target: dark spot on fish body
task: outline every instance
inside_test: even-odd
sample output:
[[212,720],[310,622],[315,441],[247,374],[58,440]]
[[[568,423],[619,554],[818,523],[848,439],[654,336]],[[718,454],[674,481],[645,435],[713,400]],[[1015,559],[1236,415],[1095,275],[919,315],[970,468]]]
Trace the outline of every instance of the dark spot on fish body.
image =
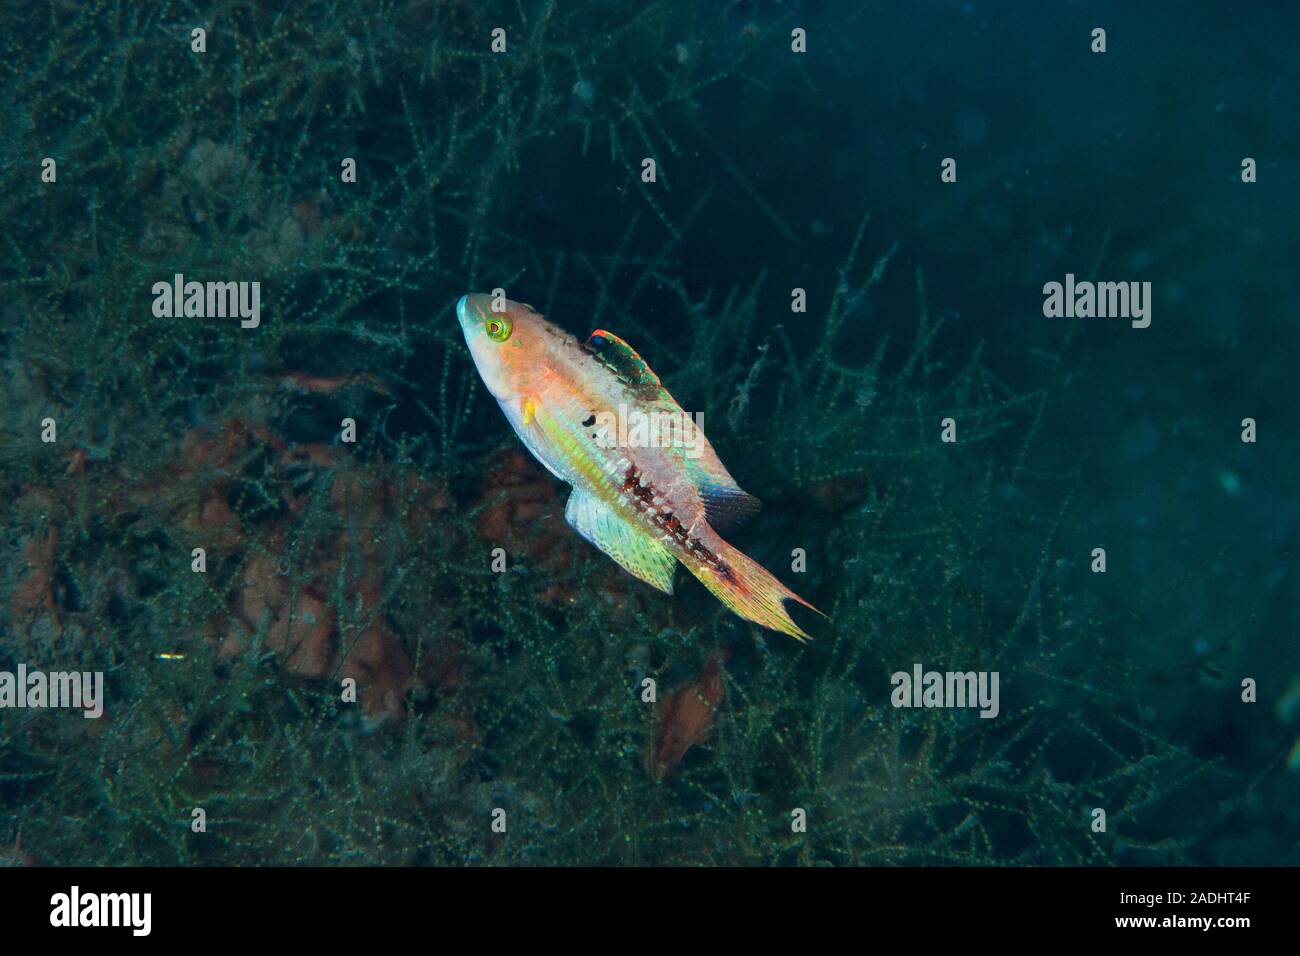
[[728,581],[732,580],[732,573],[729,567],[722,562],[714,553],[697,538],[689,538],[685,545],[688,551],[704,564],[712,569]]
[[651,504],[655,494],[653,487],[647,483],[643,484],[636,466],[632,464],[625,473],[621,491],[630,501],[652,527],[658,528],[658,516]]
[[660,512],[654,519],[656,525],[684,546],[687,539],[687,531],[678,518],[671,512]]
[[589,428],[595,423],[596,417],[594,413],[589,415],[590,416],[581,423],[584,428]]
[[701,562],[710,567],[725,580],[733,581],[733,572],[714,553],[697,538],[689,537],[687,529],[671,511],[656,512],[651,509],[655,491],[652,486],[643,482],[636,466],[632,465],[625,471],[622,492],[630,498],[640,511],[647,513],[650,524],[658,530],[667,532],[687,551],[694,554]]
[[635,465],[630,465],[624,474],[623,491],[642,501],[648,500],[653,494],[653,489],[648,485],[643,485],[639,472]]

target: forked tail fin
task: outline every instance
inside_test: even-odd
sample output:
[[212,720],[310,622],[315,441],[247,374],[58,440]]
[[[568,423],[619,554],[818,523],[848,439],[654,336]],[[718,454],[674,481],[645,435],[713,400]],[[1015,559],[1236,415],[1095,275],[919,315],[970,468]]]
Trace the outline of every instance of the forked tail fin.
[[783,585],[777,578],[756,562],[714,534],[709,544],[715,562],[697,559],[683,562],[694,575],[725,605],[736,614],[765,628],[787,634],[801,641],[811,639],[809,635],[797,625],[784,606],[784,601],[792,600],[824,616],[822,612]]

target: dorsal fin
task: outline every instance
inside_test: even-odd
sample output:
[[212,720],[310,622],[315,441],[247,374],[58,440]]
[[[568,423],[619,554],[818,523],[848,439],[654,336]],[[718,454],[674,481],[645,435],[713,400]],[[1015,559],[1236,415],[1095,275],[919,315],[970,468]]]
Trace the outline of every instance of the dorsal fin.
[[[724,466],[701,428],[696,426],[691,433],[696,445],[683,451],[682,460],[687,477],[700,496],[709,525],[722,534],[730,531],[758,512],[762,506],[760,500],[742,490]],[[597,329],[591,333],[584,348],[620,379],[639,399],[682,418],[687,416],[642,357],[622,338],[604,329]]]
[[584,348],[614,373],[626,386],[640,397],[650,400],[666,395],[660,380],[640,355],[620,337],[603,329],[596,329],[587,339]]

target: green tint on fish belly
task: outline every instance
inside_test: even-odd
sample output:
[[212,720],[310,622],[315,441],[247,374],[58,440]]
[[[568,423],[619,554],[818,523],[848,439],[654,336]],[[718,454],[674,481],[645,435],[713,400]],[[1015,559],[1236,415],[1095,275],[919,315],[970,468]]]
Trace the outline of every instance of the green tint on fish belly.
[[[571,403],[559,403],[570,406],[555,414],[551,410],[539,408],[531,426],[521,426],[521,438],[550,470],[574,486],[564,512],[567,522],[585,539],[638,579],[670,595],[673,590],[673,573],[678,559],[669,547],[657,537],[650,516],[635,505],[625,474],[637,472],[635,467],[619,447],[602,448],[578,419],[580,411]],[[534,427],[540,434],[540,438],[526,434]],[[548,455],[560,460],[546,461]]]
[[606,469],[608,450],[600,448],[581,424],[583,413],[575,400],[552,397],[538,401],[532,425],[518,425],[516,429],[534,454],[554,473],[576,488],[590,490],[598,494],[613,487]]
[[575,488],[567,502],[565,514],[567,522],[584,538],[637,578],[668,594],[673,594],[673,575],[677,560],[667,547],[646,531],[634,525],[594,495]]
[[523,414],[518,402],[511,400],[498,403],[515,432],[532,456],[557,478],[571,484],[575,481],[574,475],[568,471],[569,465],[562,457],[547,448],[545,433],[540,430],[536,420],[527,426],[523,422]]

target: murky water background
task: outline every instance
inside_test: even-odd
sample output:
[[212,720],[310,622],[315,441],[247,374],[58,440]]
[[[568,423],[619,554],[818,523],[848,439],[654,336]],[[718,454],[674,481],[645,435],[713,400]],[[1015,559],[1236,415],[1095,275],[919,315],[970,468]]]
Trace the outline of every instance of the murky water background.
[[[643,4],[245,4],[202,24],[183,6],[7,9],[2,73],[4,613],[0,668],[104,672],[106,716],[34,709],[0,711],[0,854],[15,863],[1297,863],[1297,438],[1296,13],[1276,4]],[[564,490],[522,451],[469,363],[451,308],[461,294],[501,287],[579,335],[610,328],[638,348],[766,510],[733,540],[832,616],[807,648],[737,621],[683,573],[671,599],[629,579],[563,524]],[[913,668],[1000,673],[1000,716],[890,706],[890,675]],[[1066,277],[1152,283],[1151,321],[1044,318],[1042,286]],[[195,282],[260,282],[262,322],[154,315],[151,287],[180,273]]]

